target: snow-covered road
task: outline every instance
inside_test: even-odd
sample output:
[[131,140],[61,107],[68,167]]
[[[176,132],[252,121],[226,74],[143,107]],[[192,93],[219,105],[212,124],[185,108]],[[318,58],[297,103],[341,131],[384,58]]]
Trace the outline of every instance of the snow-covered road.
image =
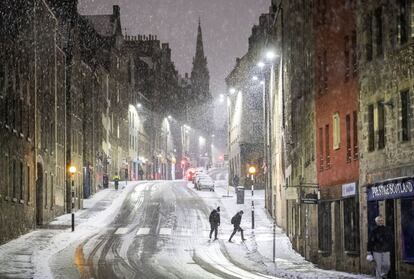
[[[229,219],[238,210],[242,209],[248,211],[248,197],[244,205],[236,205],[234,194],[232,198],[223,197],[227,187],[225,181],[218,181],[216,192],[196,191],[187,181],[147,181],[136,183],[131,183],[121,191],[104,190],[86,203],[88,208],[77,214],[77,225],[75,234],[64,228],[35,231],[0,247],[0,278],[177,278],[365,278],[364,276],[319,270],[302,258],[292,250],[286,237],[279,229],[277,233],[278,249],[276,266],[269,259],[269,248],[271,241],[271,221],[262,208],[261,200],[264,196],[258,192],[256,197],[258,206],[256,231],[247,229],[250,225],[249,213],[244,215],[242,224],[246,229],[247,242],[241,242],[238,234],[234,239],[234,243],[226,242],[232,230]],[[209,230],[208,216],[211,210],[218,206],[222,207],[219,241],[212,241],[208,238]],[[70,221],[69,215],[59,217],[52,225],[68,225]],[[214,171],[215,177],[222,179],[227,176],[220,171]]]

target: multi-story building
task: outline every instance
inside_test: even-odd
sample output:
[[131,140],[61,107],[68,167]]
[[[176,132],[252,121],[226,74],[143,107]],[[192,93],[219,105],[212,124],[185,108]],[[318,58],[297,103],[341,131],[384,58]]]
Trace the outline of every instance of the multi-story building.
[[237,58],[236,65],[230,74],[227,76],[226,81],[229,93],[228,98],[228,114],[229,120],[228,143],[229,165],[229,178],[230,182],[237,175],[241,185],[250,184],[250,180],[248,170],[250,166],[255,166],[257,170],[256,179],[256,186],[263,187],[264,182],[263,167],[264,159],[263,106],[264,93],[265,88],[261,82],[262,77],[257,66],[257,64],[260,59],[265,37],[262,35],[271,21],[271,17],[268,13],[261,16],[259,25],[252,28],[252,34],[249,40],[249,51],[241,58]]
[[[1,159],[0,196],[0,242],[6,241],[39,225],[43,225],[62,213],[82,208],[83,199],[90,196],[116,172],[120,173],[121,177],[131,179],[130,174],[137,175],[137,165],[130,164],[128,108],[131,104],[146,111],[143,121],[138,120],[139,125],[133,125],[132,132],[139,135],[135,138],[134,155],[142,162],[153,161],[156,148],[166,159],[164,177],[173,178],[175,159],[175,145],[177,141],[167,131],[167,146],[161,138],[161,126],[154,129],[153,122],[161,123],[165,115],[154,113],[156,101],[165,100],[160,111],[172,111],[171,106],[181,102],[182,89],[178,82],[178,74],[171,59],[171,51],[168,44],[159,44],[153,61],[147,60],[144,53],[124,52],[125,40],[121,31],[119,6],[115,6],[111,15],[82,16],[77,13],[77,1],[33,0],[16,3],[7,0],[0,4],[0,43],[0,128],[3,132],[0,142]],[[151,164],[143,178],[152,178],[153,169]],[[147,65],[146,74],[141,76],[140,62]],[[76,166],[77,172],[71,176],[68,170],[71,165]],[[135,87],[135,80],[140,86]]]
[[[384,216],[386,225],[392,228],[394,235],[394,248],[391,254],[391,278],[412,278],[414,271],[413,265],[414,261],[413,229],[414,195],[413,181],[414,165],[414,135],[413,124],[414,80],[413,76],[414,68],[414,1],[358,1],[357,12],[357,29],[359,64],[359,111],[361,116],[358,123],[359,132],[360,176],[359,198],[360,206],[360,224],[361,228],[360,243],[361,258],[365,257],[367,250],[366,243],[371,230],[375,227],[374,218],[378,215]],[[370,271],[369,262],[361,261],[361,268],[365,273]]]
[[359,164],[358,137],[358,122],[357,48],[355,1],[326,1],[314,7],[315,19],[313,23],[315,48],[314,62],[315,66],[315,115],[316,147],[316,164],[318,183],[320,194],[318,205],[318,251],[319,255],[317,263],[326,268],[359,272],[360,253],[359,244],[359,205],[358,198]]

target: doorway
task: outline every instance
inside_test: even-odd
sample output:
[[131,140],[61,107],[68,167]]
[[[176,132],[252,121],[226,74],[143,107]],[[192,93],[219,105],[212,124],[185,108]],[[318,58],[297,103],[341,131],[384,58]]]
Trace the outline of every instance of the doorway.
[[37,171],[36,190],[36,224],[38,225],[42,225],[43,223],[43,167],[41,163],[37,163]]
[[396,277],[395,253],[395,214],[394,210],[395,208],[395,203],[393,199],[387,199],[385,203],[385,218],[386,226],[390,227],[392,229],[394,236],[393,234],[394,240],[394,246],[391,252],[390,257],[391,267],[388,276],[389,279],[395,279]]

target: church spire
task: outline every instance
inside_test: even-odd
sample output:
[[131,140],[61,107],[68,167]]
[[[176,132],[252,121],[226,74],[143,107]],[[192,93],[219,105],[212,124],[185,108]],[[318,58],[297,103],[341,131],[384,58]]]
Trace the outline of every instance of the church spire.
[[201,24],[201,20],[199,16],[198,27],[197,40],[196,47],[196,51],[195,55],[194,60],[200,60],[198,61],[205,60],[203,45],[202,33]]

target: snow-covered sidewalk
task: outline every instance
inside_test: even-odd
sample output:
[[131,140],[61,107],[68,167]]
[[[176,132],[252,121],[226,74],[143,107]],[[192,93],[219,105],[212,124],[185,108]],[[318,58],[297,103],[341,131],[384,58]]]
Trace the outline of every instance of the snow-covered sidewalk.
[[[334,271],[324,270],[318,268],[314,265],[304,259],[301,255],[294,251],[289,239],[283,231],[278,227],[276,227],[276,263],[272,263],[273,253],[273,220],[264,208],[264,190],[255,190],[254,194],[255,212],[255,229],[251,230],[251,193],[250,189],[245,189],[245,200],[244,204],[236,204],[236,194],[233,187],[229,187],[229,193],[231,197],[225,197],[227,194],[227,181],[216,181],[216,189],[214,193],[208,192],[197,192],[211,208],[221,207],[221,224],[219,228],[220,249],[227,258],[234,264],[250,271],[260,272],[279,277],[288,278],[373,278],[365,275],[357,275]],[[241,225],[244,230],[244,236],[248,240],[242,243],[239,231],[233,238],[233,243],[229,243],[228,239],[234,227],[230,223],[230,218],[240,210],[244,211]],[[208,231],[204,235],[208,238]],[[188,186],[193,187],[190,183]]]
[[[89,199],[84,199],[84,209],[75,213],[75,231],[71,233],[71,214],[62,215],[49,224],[48,229],[38,229],[0,246],[0,278],[6,277],[15,278],[52,278],[49,263],[50,258],[56,253],[67,247],[72,243],[93,234],[97,232],[103,227],[111,223],[117,214],[124,200],[137,183],[129,182],[127,187],[122,183],[120,183],[120,190],[108,189],[101,190]],[[49,229],[54,226],[60,229]],[[67,229],[61,229],[67,227]]]

